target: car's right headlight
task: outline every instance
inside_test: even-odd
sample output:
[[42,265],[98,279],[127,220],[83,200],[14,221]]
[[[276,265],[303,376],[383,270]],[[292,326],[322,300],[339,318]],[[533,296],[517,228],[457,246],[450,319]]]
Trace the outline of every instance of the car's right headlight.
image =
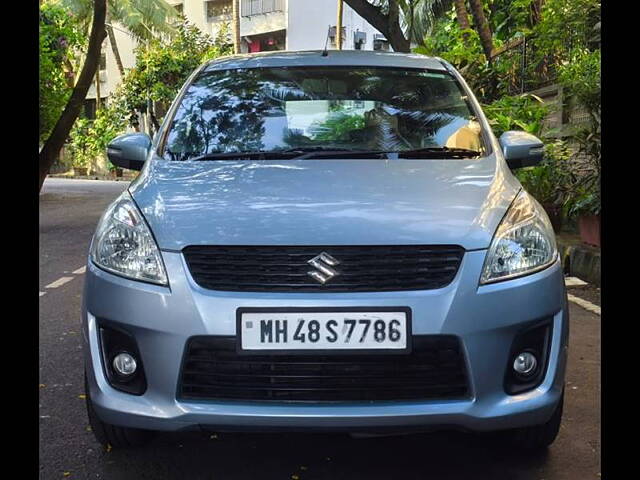
[[99,222],[93,241],[91,251],[91,259],[99,267],[112,273],[133,279],[164,285],[168,284],[166,273],[160,252],[148,226],[129,194],[126,190],[105,212]]
[[548,216],[540,204],[526,192],[522,190],[511,205],[496,232],[487,253],[480,281],[481,285],[529,274],[547,267],[555,261],[558,255],[554,232]]

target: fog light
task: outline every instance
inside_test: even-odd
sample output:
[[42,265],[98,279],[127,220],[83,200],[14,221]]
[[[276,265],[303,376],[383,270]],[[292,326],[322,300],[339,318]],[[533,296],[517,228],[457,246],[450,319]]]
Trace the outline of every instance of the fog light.
[[529,376],[536,372],[538,362],[536,357],[533,353],[526,351],[519,353],[515,359],[513,364],[513,368],[517,374],[525,376]]
[[137,366],[137,364],[134,357],[128,353],[123,352],[115,356],[112,363],[115,371],[119,374],[123,376],[129,376],[135,373]]

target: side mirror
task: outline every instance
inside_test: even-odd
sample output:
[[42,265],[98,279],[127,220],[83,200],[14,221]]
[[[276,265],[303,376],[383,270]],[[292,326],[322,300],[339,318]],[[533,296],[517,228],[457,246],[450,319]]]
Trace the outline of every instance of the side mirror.
[[144,133],[131,133],[118,136],[107,145],[107,155],[110,162],[119,167],[132,170],[141,170],[143,166],[152,143],[150,137]]
[[500,136],[499,140],[506,162],[510,169],[514,169],[537,165],[543,160],[543,142],[533,135],[522,131],[507,131]]

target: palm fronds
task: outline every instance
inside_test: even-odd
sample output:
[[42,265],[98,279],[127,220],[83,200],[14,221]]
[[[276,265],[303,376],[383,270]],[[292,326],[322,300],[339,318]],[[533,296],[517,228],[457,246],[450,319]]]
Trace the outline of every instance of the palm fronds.
[[412,42],[422,44],[426,35],[430,34],[437,20],[445,14],[453,6],[453,0],[397,0],[399,4],[402,13],[400,17],[401,25],[406,37]]
[[[148,40],[160,34],[171,35],[175,30],[171,23],[178,18],[177,10],[164,0],[107,0],[107,17],[108,21],[118,22],[132,34],[137,40]],[[93,12],[93,0],[62,0],[62,4],[75,14],[86,30],[89,29]]]

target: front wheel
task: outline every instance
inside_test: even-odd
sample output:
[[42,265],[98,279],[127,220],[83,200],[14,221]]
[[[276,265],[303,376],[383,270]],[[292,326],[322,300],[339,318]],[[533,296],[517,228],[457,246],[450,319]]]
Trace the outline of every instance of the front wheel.
[[147,443],[153,436],[153,432],[137,429],[117,426],[106,423],[100,420],[95,411],[90,396],[87,379],[85,374],[85,397],[87,413],[90,426],[95,437],[100,444],[106,448],[115,448],[120,449],[141,446]]
[[516,429],[511,432],[511,439],[514,444],[519,447],[531,450],[537,450],[546,448],[554,442],[559,432],[563,412],[564,392],[551,418],[545,424]]

